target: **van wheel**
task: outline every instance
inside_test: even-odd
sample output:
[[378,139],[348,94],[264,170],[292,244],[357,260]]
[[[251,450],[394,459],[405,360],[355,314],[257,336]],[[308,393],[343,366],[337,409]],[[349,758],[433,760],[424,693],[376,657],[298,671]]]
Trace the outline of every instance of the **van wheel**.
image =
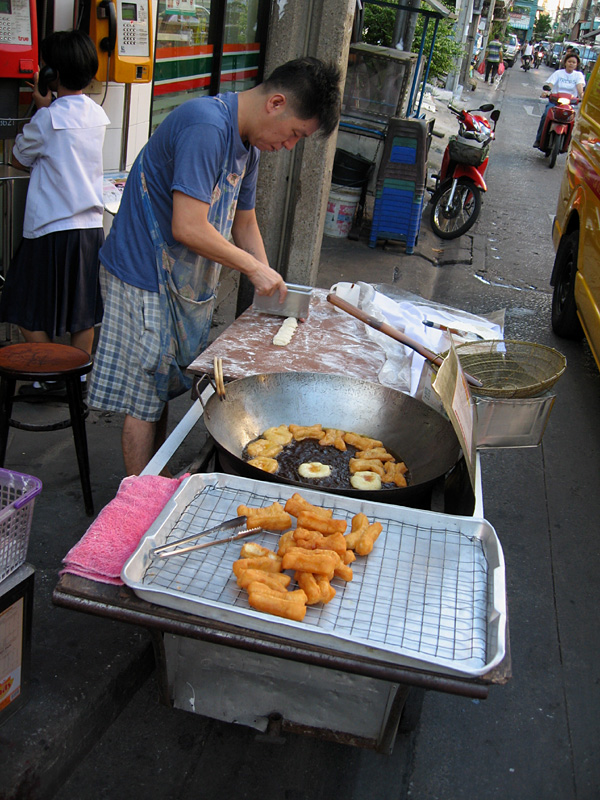
[[583,338],[583,330],[577,314],[574,292],[575,279],[577,270],[577,263],[579,236],[579,231],[575,230],[561,239],[556,255],[552,277],[552,283],[554,287],[552,299],[552,326],[554,333],[563,338],[577,340]]

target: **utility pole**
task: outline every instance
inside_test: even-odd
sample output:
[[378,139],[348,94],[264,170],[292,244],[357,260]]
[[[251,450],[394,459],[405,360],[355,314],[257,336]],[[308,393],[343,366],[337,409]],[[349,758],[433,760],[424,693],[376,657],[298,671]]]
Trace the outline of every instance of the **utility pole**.
[[490,34],[492,27],[495,8],[495,4],[496,0],[491,0],[488,8],[486,21],[485,28],[483,33],[482,42],[482,58],[485,58],[485,54],[490,36]]
[[[472,17],[474,0],[462,0],[459,8],[457,3],[458,18],[455,27],[455,40],[460,44],[464,46],[466,42],[469,25]],[[448,76],[446,83],[446,88],[450,90],[454,93],[458,90],[460,75],[463,70],[452,71]],[[468,53],[465,57],[469,57]]]

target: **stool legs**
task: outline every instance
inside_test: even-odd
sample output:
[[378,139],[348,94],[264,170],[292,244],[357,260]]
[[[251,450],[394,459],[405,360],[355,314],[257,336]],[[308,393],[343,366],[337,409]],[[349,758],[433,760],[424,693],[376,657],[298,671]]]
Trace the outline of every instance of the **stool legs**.
[[8,377],[3,376],[0,380],[0,467],[4,467],[11,418],[14,392],[15,392],[16,380]]
[[85,423],[85,405],[83,401],[82,384],[79,376],[66,378],[67,394],[69,405],[72,429],[79,469],[84,502],[86,513],[91,517],[94,513],[94,509],[90,478],[89,461]]

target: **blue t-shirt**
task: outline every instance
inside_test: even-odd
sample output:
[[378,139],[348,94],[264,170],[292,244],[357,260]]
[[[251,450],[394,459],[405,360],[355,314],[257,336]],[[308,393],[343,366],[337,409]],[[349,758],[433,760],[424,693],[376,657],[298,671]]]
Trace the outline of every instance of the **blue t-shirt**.
[[[173,191],[178,191],[209,204],[220,174],[225,171],[239,176],[246,169],[236,207],[246,211],[254,208],[259,157],[259,151],[253,147],[246,148],[239,134],[238,123],[238,97],[234,92],[216,96],[197,98],[186,102],[170,113],[153,134],[144,148],[144,172],[153,210],[166,243],[170,246],[175,243],[172,233]],[[140,189],[140,157],[138,155],[129,174],[119,209],[105,243],[100,252],[100,260],[109,271],[128,284],[152,291],[158,291],[155,252],[143,207]]]

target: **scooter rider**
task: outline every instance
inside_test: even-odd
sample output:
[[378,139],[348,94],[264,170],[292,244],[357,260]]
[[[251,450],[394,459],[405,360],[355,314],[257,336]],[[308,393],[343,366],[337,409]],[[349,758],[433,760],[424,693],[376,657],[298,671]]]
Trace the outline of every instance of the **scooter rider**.
[[545,50],[542,44],[540,42],[535,49],[534,56],[534,68],[538,70],[544,58],[545,54]]
[[[569,93],[574,97],[578,97],[582,99],[585,87],[585,79],[583,73],[579,71],[580,63],[579,56],[572,53],[565,55],[561,69],[555,71],[548,79],[546,83],[551,85],[551,91],[543,91],[540,97],[547,97],[551,94],[560,92]],[[550,108],[557,104],[553,101],[549,101],[541,117],[533,148],[539,148],[542,134],[546,117]]]
[[522,49],[521,54],[521,62],[522,66],[525,62],[525,59],[527,59],[531,62],[533,55],[533,45],[531,41],[525,43]]

